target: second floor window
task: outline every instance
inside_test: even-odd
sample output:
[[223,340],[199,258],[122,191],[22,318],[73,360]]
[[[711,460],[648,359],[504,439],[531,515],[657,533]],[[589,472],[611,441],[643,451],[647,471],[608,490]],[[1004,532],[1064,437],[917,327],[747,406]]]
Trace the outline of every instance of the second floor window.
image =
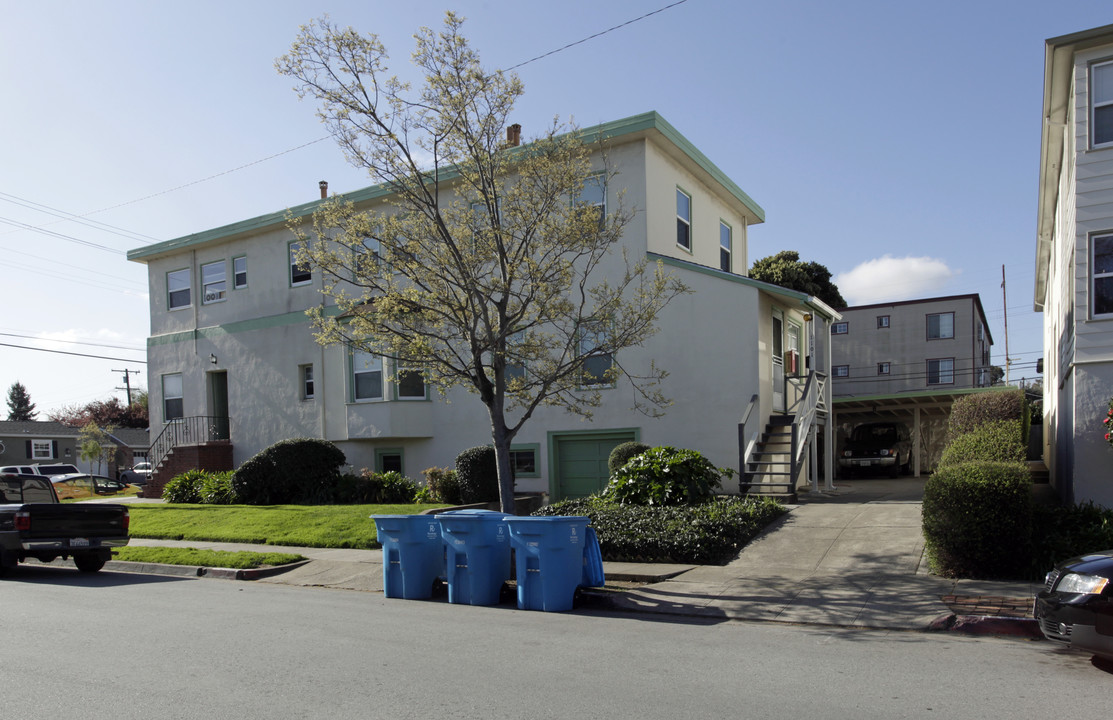
[[1113,315],[1113,235],[1093,237],[1092,244],[1092,312],[1095,317],[1103,317]]
[[848,323],[844,322],[841,322],[832,324],[832,329],[831,331],[832,335],[844,334],[848,334]]
[[290,277],[290,283],[292,286],[308,284],[312,279],[311,271],[307,265],[300,264],[297,260],[297,255],[303,243],[299,242],[290,242],[289,247]]
[[226,273],[225,262],[221,261],[201,265],[201,274],[203,305],[223,301],[226,296]]
[[383,399],[383,364],[380,356],[360,351],[354,351],[352,357],[353,396],[356,401]]
[[946,358],[944,359],[933,359],[927,361],[927,385],[954,384],[954,362],[953,358]]
[[1113,143],[1113,61],[1092,65],[1091,70],[1091,142],[1093,147],[1102,146]]
[[606,187],[604,175],[594,175],[585,179],[582,190],[576,199],[577,204],[596,209],[598,213],[598,225],[601,230],[605,227],[606,219]]
[[314,386],[314,374],[312,365],[303,365],[300,369],[301,396],[303,400],[313,399],[315,395]]
[[720,221],[720,269],[726,272],[731,272],[732,266],[732,228],[724,222]]
[[890,315],[877,316],[877,327],[880,329],[885,329],[890,327]]
[[954,312],[947,313],[931,314],[927,315],[927,337],[929,340],[936,339],[947,339],[954,338]]
[[691,236],[691,197],[687,194],[679,189],[676,190],[677,218],[677,245],[687,250],[691,251],[692,247]]
[[247,264],[245,255],[233,259],[233,270],[234,278],[233,285],[234,289],[242,289],[247,287]]
[[613,386],[612,370],[613,366],[613,356],[609,353],[596,352],[607,341],[607,330],[598,326],[586,325],[580,328],[579,349],[580,353],[584,358],[581,373],[581,386],[588,387]]
[[191,305],[191,294],[190,271],[189,267],[167,273],[168,309],[174,309],[188,307]]

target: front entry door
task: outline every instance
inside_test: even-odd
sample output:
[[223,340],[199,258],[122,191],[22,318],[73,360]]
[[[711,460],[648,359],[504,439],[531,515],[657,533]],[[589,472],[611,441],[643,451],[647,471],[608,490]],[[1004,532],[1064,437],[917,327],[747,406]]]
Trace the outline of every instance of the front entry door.
[[214,419],[211,432],[216,436],[210,439],[218,439],[222,440],[230,438],[227,372],[208,372],[208,377],[210,408],[209,413]]
[[772,324],[771,355],[772,366],[771,381],[772,379],[773,409],[776,413],[785,411],[785,386],[783,340],[783,312],[776,309],[773,311]]

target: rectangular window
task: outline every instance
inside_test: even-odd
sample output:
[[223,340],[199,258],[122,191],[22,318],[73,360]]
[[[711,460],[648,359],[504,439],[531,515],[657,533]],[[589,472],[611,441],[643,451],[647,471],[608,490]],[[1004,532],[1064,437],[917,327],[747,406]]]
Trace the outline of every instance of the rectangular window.
[[832,373],[834,377],[839,378],[844,378],[849,377],[849,365],[835,365],[832,369]]
[[375,449],[375,470],[380,473],[391,472],[403,473],[403,453],[402,449],[393,448],[389,449]]
[[382,357],[361,351],[352,351],[352,376],[353,396],[355,401],[378,400],[383,400],[383,372]]
[[191,292],[190,269],[188,268],[167,272],[168,308],[172,310],[191,306]]
[[369,237],[365,237],[362,242],[361,248],[355,248],[356,255],[354,266],[356,275],[366,275],[377,274],[382,262],[382,251],[380,239]]
[[613,385],[613,356],[608,352],[600,352],[599,349],[607,344],[607,331],[597,324],[586,324],[580,328],[579,349],[580,356],[584,359],[581,374],[581,386],[588,387],[608,386]]
[[313,399],[315,394],[314,389],[314,378],[313,365],[309,364],[300,366],[299,370],[301,390],[301,399],[306,400]]
[[878,375],[889,375],[891,366],[889,362],[882,362],[878,364]]
[[726,272],[731,272],[732,266],[732,228],[724,222],[720,220],[720,269]]
[[1091,139],[1092,147],[1098,147],[1113,143],[1113,61],[1108,61],[1091,66]]
[[184,417],[183,386],[182,373],[162,375],[162,387],[164,411],[164,423]]
[[848,323],[844,322],[841,322],[832,324],[832,335],[844,334],[848,334]]
[[946,358],[944,359],[935,359],[927,361],[927,385],[934,385],[953,384],[954,380],[954,362],[953,358]]
[[877,327],[880,329],[886,329],[890,327],[890,315],[877,316]]
[[677,187],[676,194],[677,216],[677,245],[689,251],[692,249],[691,236],[691,197]]
[[31,455],[31,460],[36,460],[53,459],[53,443],[49,440],[31,440],[31,446],[32,450]]
[[311,282],[312,278],[311,272],[308,266],[298,263],[297,258],[297,254],[301,247],[302,243],[295,241],[289,244],[290,282],[291,286],[305,285]]
[[406,368],[399,368],[396,381],[397,387],[397,397],[401,400],[427,399],[426,386],[423,373],[418,369]]
[[601,230],[605,227],[606,219],[606,188],[605,175],[594,175],[586,178],[581,192],[576,199],[577,204],[593,208],[598,212],[598,226]]
[[203,305],[223,301],[226,296],[226,271],[225,262],[221,261],[201,265],[201,274],[203,297]]
[[1092,312],[1094,317],[1102,317],[1113,315],[1113,235],[1092,237],[1091,265],[1092,287]]
[[512,471],[515,478],[531,477],[533,478],[540,477],[540,473],[538,469],[538,459],[539,445],[536,444],[513,446],[510,451],[510,458]]
[[245,256],[233,258],[233,272],[234,276],[233,289],[243,289],[247,287],[247,264]]
[[927,315],[927,339],[931,340],[936,339],[947,339],[954,338],[954,312],[947,313],[931,314]]

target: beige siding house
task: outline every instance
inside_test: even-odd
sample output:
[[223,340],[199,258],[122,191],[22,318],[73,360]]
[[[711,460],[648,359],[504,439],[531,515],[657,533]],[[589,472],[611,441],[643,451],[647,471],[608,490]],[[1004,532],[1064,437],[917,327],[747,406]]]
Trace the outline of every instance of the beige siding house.
[[[551,408],[537,412],[514,440],[517,489],[557,498],[589,494],[606,484],[606,458],[616,443],[630,440],[698,449],[719,466],[747,467],[742,486],[815,481],[816,443],[803,441],[823,430],[829,401],[830,324],[839,315],[815,298],[746,278],[748,227],[764,221],[764,210],[659,115],[652,112],[584,130],[605,136],[608,163],[620,172],[605,190],[608,203],[624,192],[624,203],[637,211],[622,240],[631,258],[659,259],[695,291],[672,302],[659,317],[660,332],[643,347],[629,350],[621,362],[634,374],[652,362],[670,371],[662,390],[675,402],[661,419],[651,419],[634,411],[632,386],[620,378],[589,422]],[[320,277],[293,264],[287,217],[308,218],[320,201],[131,251],[128,259],[148,265],[152,331],[148,343],[153,463],[185,442],[226,442],[235,466],[279,439],[310,436],[331,440],[343,450],[352,468],[395,469],[417,479],[425,468],[451,465],[460,450],[491,442],[486,410],[477,397],[456,389],[443,398],[412,376],[399,383],[386,360],[353,355],[347,347],[316,344],[305,310],[327,303]],[[797,455],[775,464],[763,457],[760,433],[773,421],[797,427]],[[383,187],[371,187],[344,195],[359,206],[375,208],[389,199]],[[799,359],[790,372],[784,369],[789,350]],[[745,418],[746,442],[740,442],[739,423]],[[181,428],[195,426],[187,438]]]
[[1090,501],[1113,508],[1113,450],[1103,437],[1107,427],[1103,423],[1113,391],[1113,29],[1112,25],[1047,40],[1046,45],[1042,138],[1040,160],[1035,296],[1035,309],[1044,313],[1044,388],[1045,458],[1051,481],[1065,501]]

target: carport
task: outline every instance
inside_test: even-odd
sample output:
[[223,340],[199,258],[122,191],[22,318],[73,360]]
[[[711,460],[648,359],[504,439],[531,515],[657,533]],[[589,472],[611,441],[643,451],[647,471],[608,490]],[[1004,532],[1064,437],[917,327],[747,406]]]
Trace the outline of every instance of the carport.
[[922,391],[887,395],[834,397],[833,402],[833,420],[837,437],[836,456],[841,450],[844,441],[854,427],[862,423],[880,421],[904,421],[910,428],[913,442],[913,474],[918,477],[923,472],[930,472],[937,465],[946,441],[946,428],[953,403],[958,397],[975,393],[994,392],[1000,388],[969,388],[963,389]]

